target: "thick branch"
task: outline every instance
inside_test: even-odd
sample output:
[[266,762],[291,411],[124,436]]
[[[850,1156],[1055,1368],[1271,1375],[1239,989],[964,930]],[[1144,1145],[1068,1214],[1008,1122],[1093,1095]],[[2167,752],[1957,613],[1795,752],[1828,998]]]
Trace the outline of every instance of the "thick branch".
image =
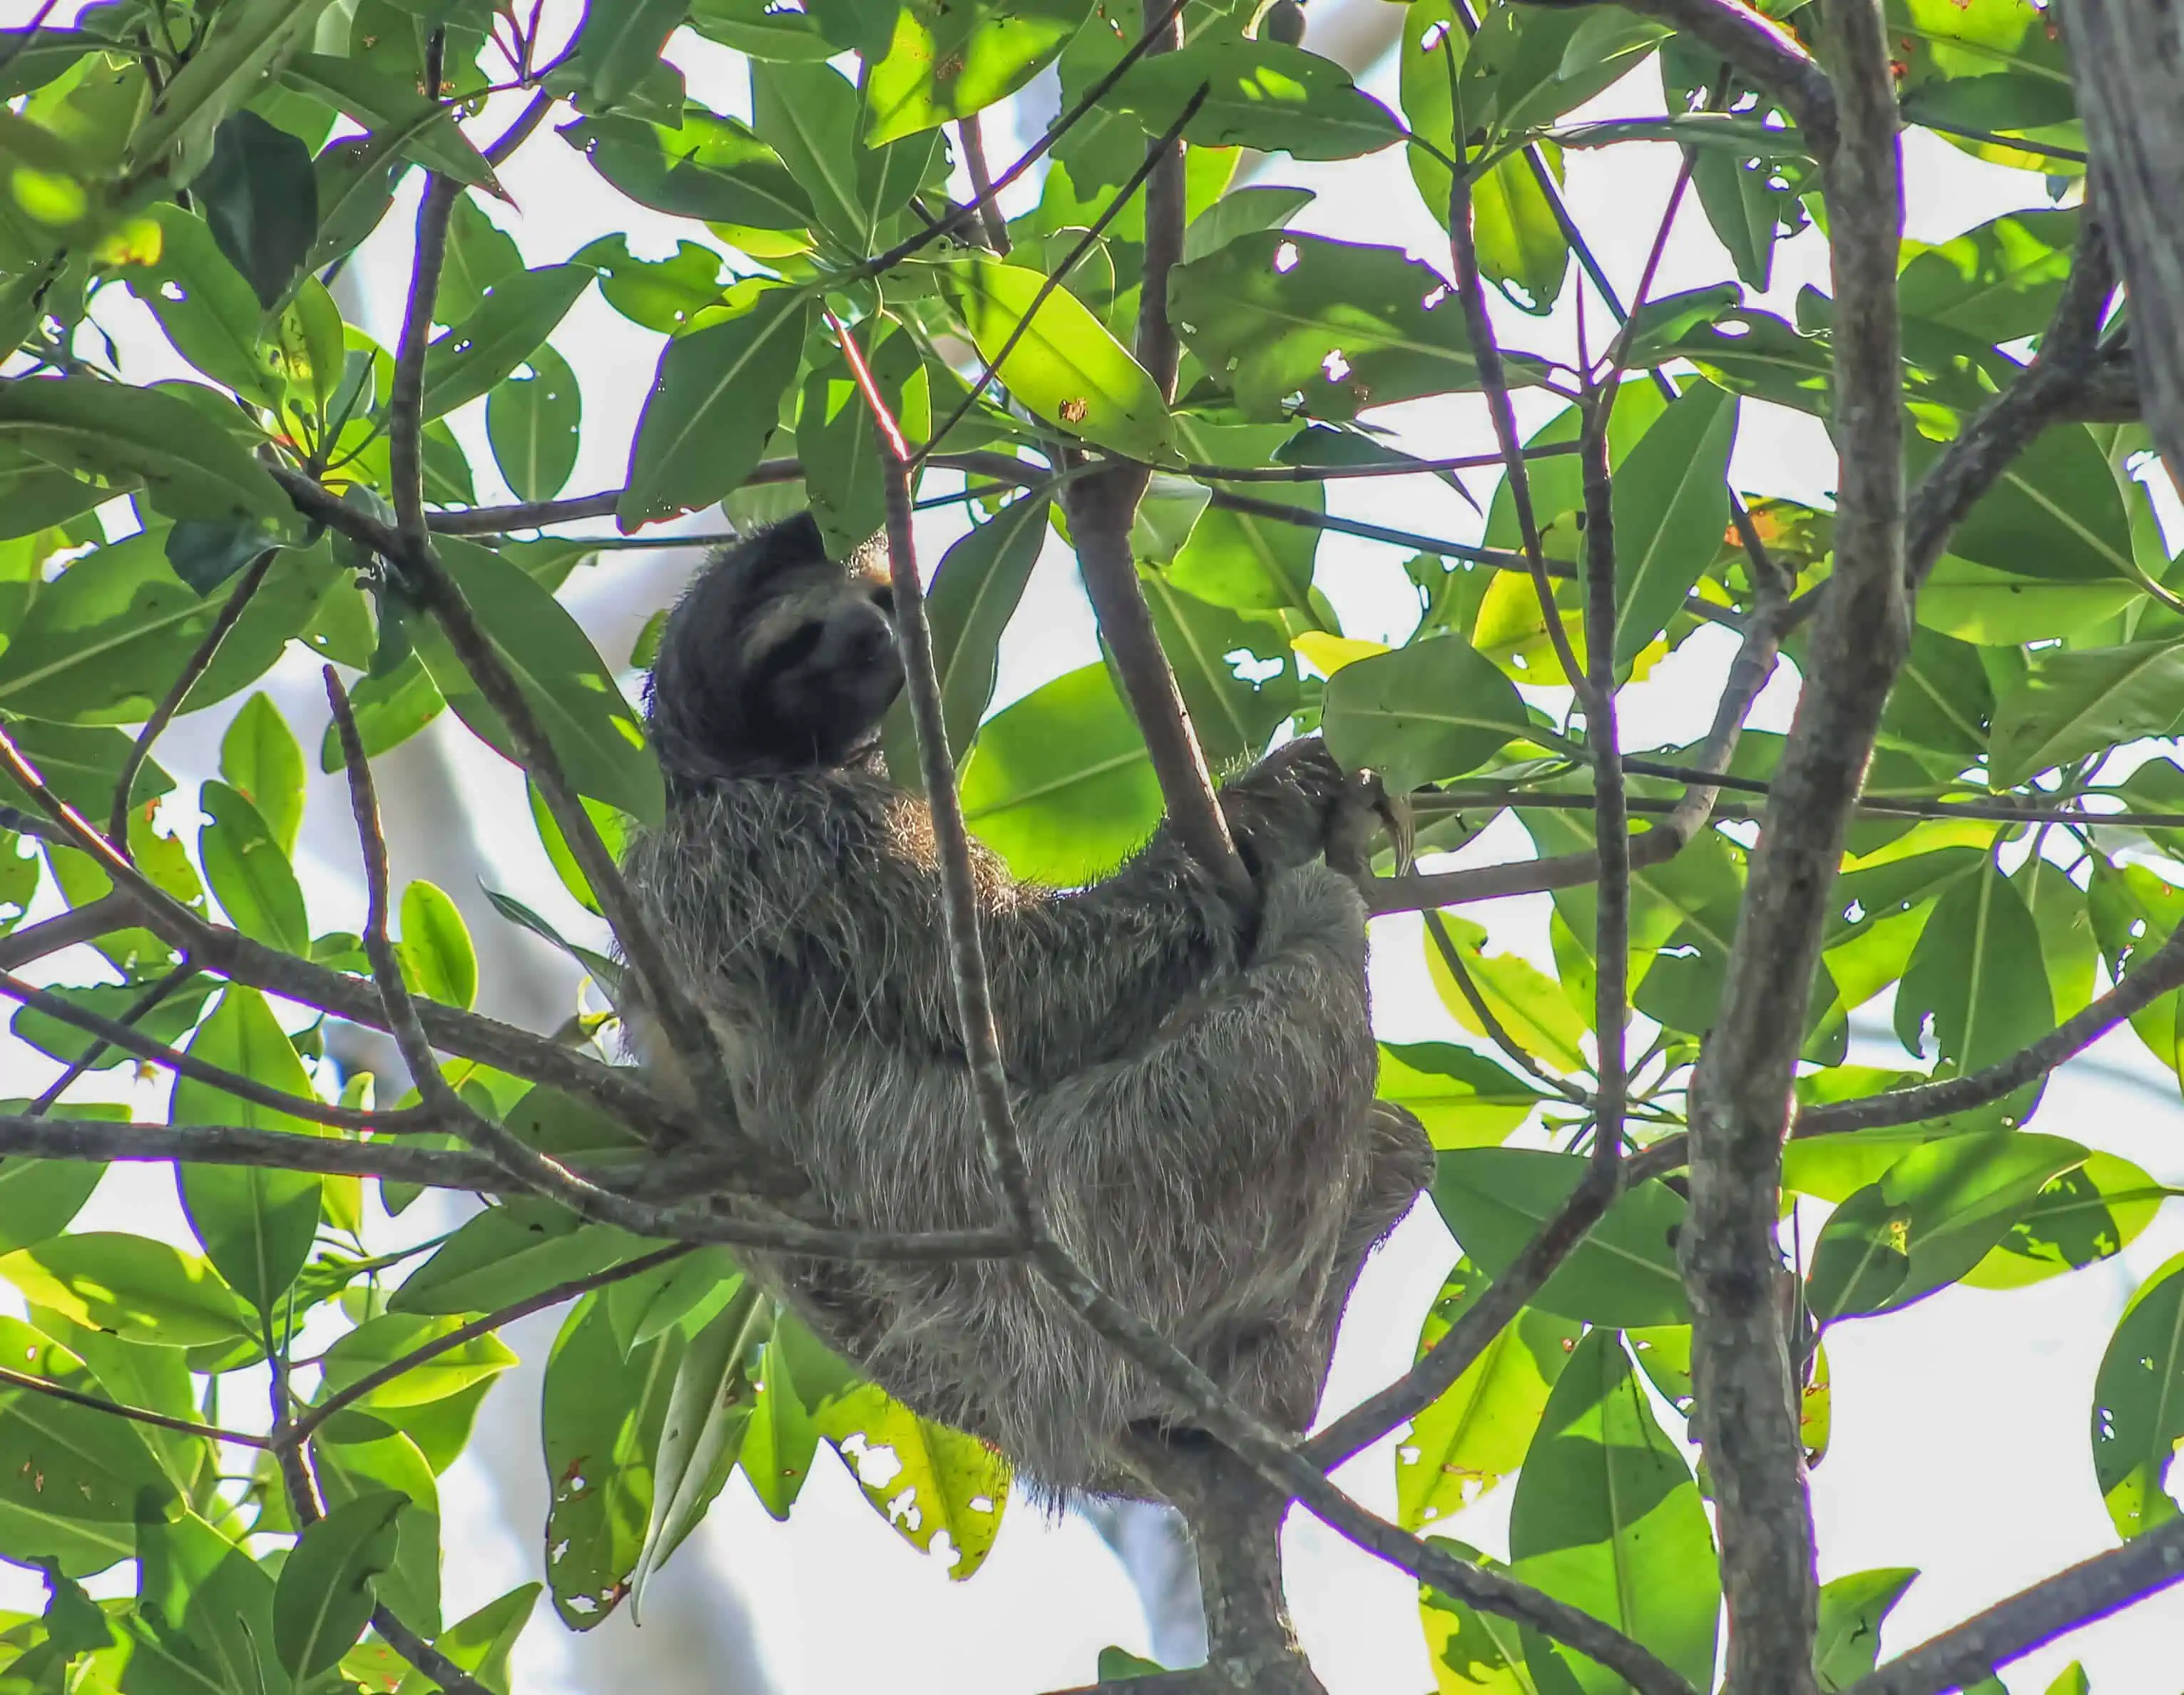
[[0,940],[0,970],[14,970],[52,954],[137,923],[140,915],[135,902],[118,892],[71,909],[53,918],[19,928]]
[[1595,1118],[1594,1165],[1612,1168],[1621,1158],[1628,1081],[1625,1027],[1628,1010],[1630,869],[1624,775],[1616,707],[1616,561],[1606,427],[1614,391],[1607,390],[1587,410],[1580,440],[1586,532],[1585,636],[1590,676],[1586,693],[1587,742],[1595,768],[1596,832],[1601,870],[1596,901],[1595,957],[1598,1092]]
[[1902,408],[1896,278],[1903,215],[1896,108],[1885,25],[1877,0],[1843,0],[1827,16],[1841,130],[1824,170],[1835,285],[1836,438],[1841,457],[1833,575],[1810,642],[1805,681],[1748,881],[1718,1022],[1708,1040],[1693,1086],[1690,1214],[1677,1246],[1694,1314],[1695,1417],[1718,1501],[1729,1628],[1726,1687],[1739,1695],[1808,1695],[1817,1593],[1812,1525],[1779,1284],[1784,1272],[1775,1237],[1781,1146],[1787,1131],[1791,1076],[1844,831],[1874,747],[1880,712],[1909,639],[1903,559]]
[[2125,1545],[2074,1565],[2001,1603],[1894,1660],[1852,1686],[1847,1695],[1935,1695],[1987,1678],[2003,1664],[2064,1634],[2103,1618],[2184,1580],[2184,1520],[2173,1520]]
[[2063,14],[2098,194],[2120,255],[2129,302],[2131,345],[2147,423],[2172,478],[2184,479],[2184,50],[2173,8],[2134,0],[2076,0]]
[[335,1176],[364,1177],[434,1188],[488,1194],[511,1193],[522,1188],[491,1162],[472,1154],[380,1141],[364,1142],[238,1126],[187,1125],[147,1125],[95,1120],[0,1114],[0,1158],[20,1156],[81,1162],[175,1163],[281,1170]]

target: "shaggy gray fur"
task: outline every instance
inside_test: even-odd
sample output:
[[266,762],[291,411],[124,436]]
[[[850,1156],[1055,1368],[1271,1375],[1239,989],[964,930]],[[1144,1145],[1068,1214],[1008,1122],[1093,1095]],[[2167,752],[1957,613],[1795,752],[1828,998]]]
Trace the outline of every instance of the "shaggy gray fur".
[[[1313,740],[1291,744],[1222,791],[1224,809],[1258,881],[1253,909],[1226,894],[1165,828],[1113,877],[1073,894],[1018,883],[983,851],[977,859],[981,926],[1022,1141],[1040,1204],[1056,1237],[1103,1286],[1159,1328],[1247,1406],[1287,1431],[1306,1427],[1322,1389],[1336,1320],[1360,1264],[1430,1177],[1431,1150],[1409,1114],[1374,1103],[1363,905],[1348,880],[1315,861],[1344,791],[1341,773]],[[811,606],[815,579],[864,595],[866,583],[774,534],[716,560],[666,626],[652,716],[675,725],[666,824],[631,844],[625,867],[723,1040],[747,1125],[787,1144],[833,1222],[888,1231],[990,1226],[1002,1217],[964,1061],[929,816],[859,751],[831,765],[785,759],[772,713],[767,747],[691,746],[697,721],[671,693],[702,675],[716,731],[742,676],[760,677],[777,706],[780,669],[733,633],[760,628],[759,603]],[[1121,1454],[1128,1426],[1188,1425],[1189,1414],[1021,1264],[882,1265],[749,1255],[750,1269],[900,1401],[997,1444],[1037,1487],[1141,1494]],[[648,1064],[666,1070],[640,1017],[632,1034]],[[858,738],[797,731],[793,745],[842,747]],[[848,686],[870,731],[872,688]]]

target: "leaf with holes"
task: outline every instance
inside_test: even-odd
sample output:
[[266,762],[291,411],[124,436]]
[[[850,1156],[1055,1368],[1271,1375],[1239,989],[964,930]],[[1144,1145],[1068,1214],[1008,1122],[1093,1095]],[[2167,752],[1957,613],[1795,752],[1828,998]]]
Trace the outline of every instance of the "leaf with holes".
[[757,230],[798,231],[814,220],[811,199],[776,152],[740,121],[693,103],[684,106],[679,129],[619,114],[588,118],[563,127],[559,133],[587,154],[595,170],[616,188],[638,203],[662,212]]
[[2184,642],[2144,642],[2116,647],[2042,649],[2032,654],[2020,681],[1995,701],[1991,735],[1992,776],[1997,786],[2014,786],[2037,773],[2142,737],[2171,734],[2184,712]]
[[1332,60],[1279,42],[1209,35],[1173,52],[1145,57],[1102,97],[1101,104],[1134,115],[1150,136],[1165,133],[1201,87],[1207,92],[1183,133],[1191,146],[1286,153],[1301,160],[1357,158],[1400,140],[1402,127],[1383,104],[1357,89],[1348,72]]
[[2133,1538],[2178,1516],[2179,1503],[2168,1491],[2169,1470],[2184,1437],[2184,1255],[2163,1264],[2140,1286],[2119,1320],[2096,1377],[2091,1431],[2096,1481],[2120,1535]]
[[582,399],[574,371],[549,344],[542,343],[531,353],[523,366],[488,393],[486,426],[496,466],[517,498],[526,502],[552,499],[562,490],[575,466],[579,448]]
[[533,355],[594,278],[588,266],[564,264],[524,271],[498,282],[473,313],[427,347],[425,365],[423,416],[434,419],[488,392]]
[[287,58],[281,79],[290,87],[326,102],[375,134],[402,137],[401,151],[466,186],[498,189],[492,167],[454,123],[454,109],[428,98],[416,89],[355,58],[302,52]]
[[876,147],[978,112],[1017,92],[1057,55],[1093,10],[1089,0],[981,0],[978,3],[931,8],[905,7],[894,14],[892,39],[868,68],[865,85],[867,147]]
[[238,792],[223,781],[209,781],[203,785],[201,804],[208,818],[198,847],[207,881],[232,924],[246,936],[289,953],[309,954],[310,935],[303,892],[280,842],[255,807]]

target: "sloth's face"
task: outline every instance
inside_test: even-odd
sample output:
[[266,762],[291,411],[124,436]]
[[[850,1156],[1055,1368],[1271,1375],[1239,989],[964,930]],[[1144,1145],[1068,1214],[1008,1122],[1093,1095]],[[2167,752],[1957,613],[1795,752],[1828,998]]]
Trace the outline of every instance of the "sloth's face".
[[871,735],[903,686],[903,672],[895,642],[891,586],[883,579],[831,575],[817,592],[788,597],[763,623],[749,657],[749,679],[760,709],[755,716],[770,724],[782,747],[809,748],[816,764],[840,764]]

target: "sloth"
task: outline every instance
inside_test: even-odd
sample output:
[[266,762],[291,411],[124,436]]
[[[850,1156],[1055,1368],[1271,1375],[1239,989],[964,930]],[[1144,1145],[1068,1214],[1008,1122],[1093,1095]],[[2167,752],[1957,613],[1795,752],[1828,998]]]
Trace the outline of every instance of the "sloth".
[[[1356,791],[1315,737],[1293,741],[1221,789],[1220,803],[1252,885],[1240,896],[1202,867],[1165,825],[1112,876],[1068,892],[1022,882],[974,846],[978,916],[1012,1102],[1036,1201],[1054,1237],[1107,1291],[1153,1325],[1245,1407],[1286,1432],[1307,1429],[1321,1394],[1340,1312],[1362,1262],[1430,1179],[1432,1151],[1414,1118],[1375,1098],[1363,904],[1351,880],[1321,861],[1330,836],[1356,835]],[[719,1039],[746,1125],[784,1149],[809,1176],[813,1211],[837,1226],[889,1231],[991,1228],[1004,1219],[967,1066],[928,809],[889,779],[877,751],[880,721],[901,687],[889,581],[873,544],[836,564],[808,514],[758,533],[712,556],[665,623],[645,705],[668,796],[664,824],[631,841],[625,871]],[[1101,1337],[1022,1262],[855,1263],[749,1252],[745,1266],[815,1331],[904,1404],[998,1447],[1036,1493],[1152,1494],[1131,1465],[1148,1437],[1189,1432],[1190,1411]],[[654,1025],[632,1006],[628,1037],[638,1062],[684,1090]]]

